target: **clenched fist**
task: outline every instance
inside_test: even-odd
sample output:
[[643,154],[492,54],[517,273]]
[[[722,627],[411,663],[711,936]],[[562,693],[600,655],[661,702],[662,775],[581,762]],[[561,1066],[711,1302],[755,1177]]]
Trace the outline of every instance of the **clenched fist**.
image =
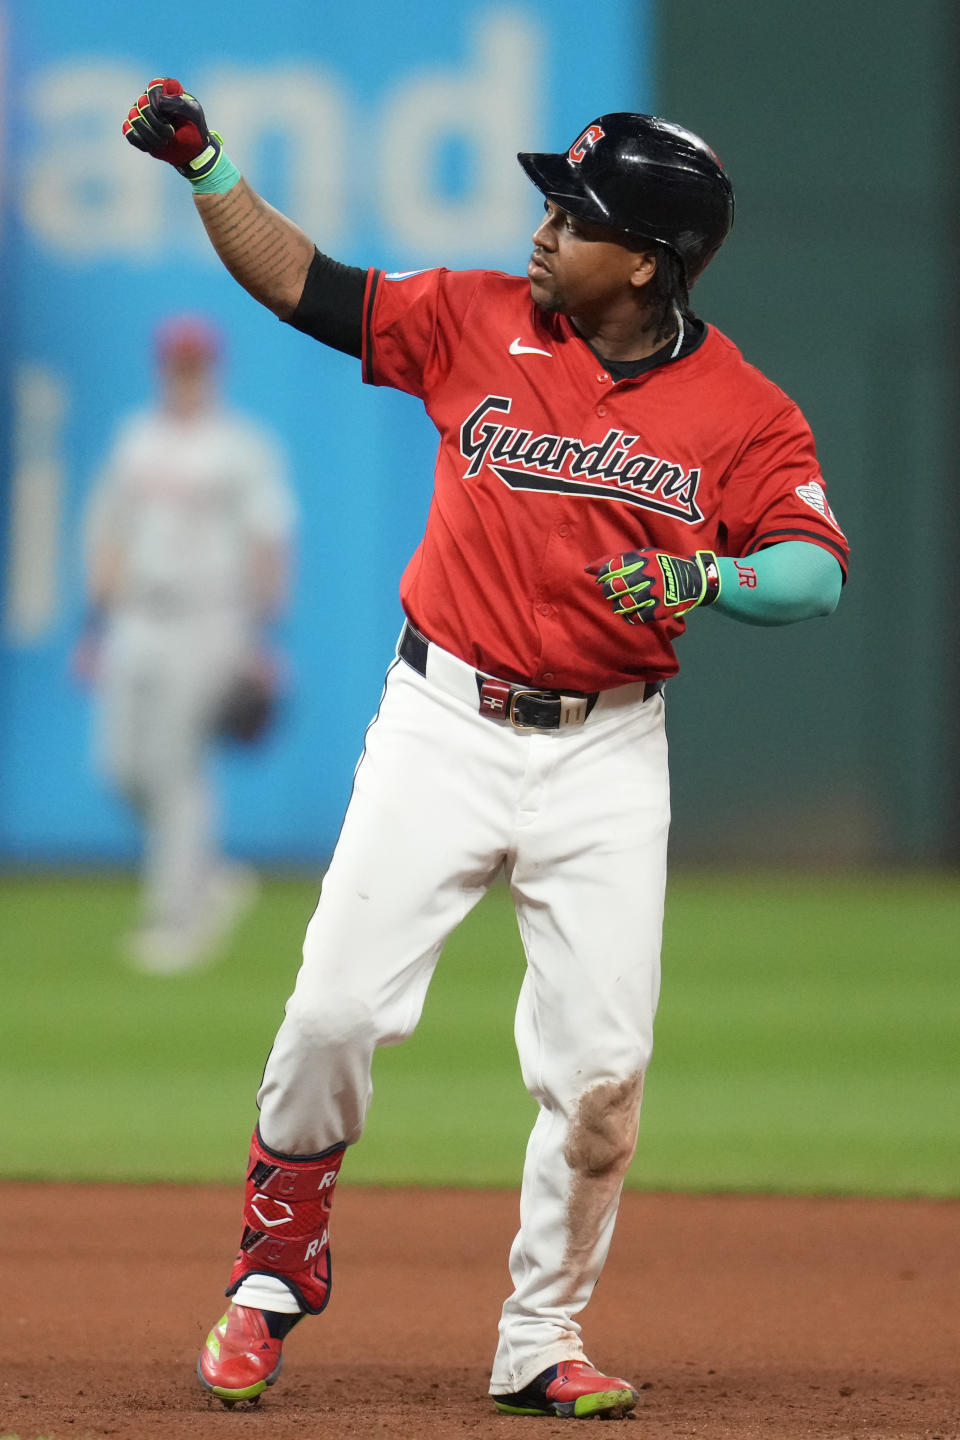
[[131,145],[173,166],[190,180],[199,180],[209,175],[220,159],[222,147],[221,137],[209,130],[202,108],[196,98],[186,91],[178,80],[167,77],[153,80],[130,110],[122,128],[122,133]]

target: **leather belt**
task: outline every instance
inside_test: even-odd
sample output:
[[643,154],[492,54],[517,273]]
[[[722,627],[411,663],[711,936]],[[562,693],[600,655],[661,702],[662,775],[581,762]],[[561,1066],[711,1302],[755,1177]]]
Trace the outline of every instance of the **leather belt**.
[[[549,731],[583,723],[596,704],[600,693],[566,692],[537,688],[505,681],[475,670],[479,713],[496,721],[506,721],[519,731]],[[398,647],[398,655],[420,675],[427,677],[427,660],[430,643],[410,622],[406,620]],[[643,696],[644,702],[663,689],[663,681],[656,681],[645,684]]]

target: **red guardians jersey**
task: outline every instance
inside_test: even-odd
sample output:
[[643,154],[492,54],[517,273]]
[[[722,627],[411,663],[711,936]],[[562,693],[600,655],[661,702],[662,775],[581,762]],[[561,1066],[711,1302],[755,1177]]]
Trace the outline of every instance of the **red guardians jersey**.
[[794,402],[746,361],[730,340],[711,326],[697,349],[616,383],[565,316],[547,314],[532,302],[527,280],[494,272],[437,270],[394,277],[370,270],[364,305],[363,374],[368,383],[392,386],[421,398],[440,435],[434,490],[425,533],[401,580],[401,600],[407,617],[430,639],[480,670],[511,680],[587,692],[673,675],[679,667],[672,644],[685,627],[682,619],[631,627],[614,615],[584,565],[624,551],[654,546],[684,556],[704,547],[735,558],[788,539],[824,546],[845,568],[847,544],[828,506],[810,429]]

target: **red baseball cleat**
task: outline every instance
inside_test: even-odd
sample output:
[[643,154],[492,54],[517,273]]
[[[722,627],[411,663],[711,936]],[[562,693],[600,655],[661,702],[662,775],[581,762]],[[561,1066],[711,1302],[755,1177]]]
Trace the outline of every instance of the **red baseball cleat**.
[[229,1407],[241,1401],[257,1402],[262,1392],[278,1379],[282,1365],[282,1339],[271,1337],[263,1311],[231,1302],[226,1312],[209,1333],[198,1360],[197,1372],[200,1382]]
[[496,1407],[503,1414],[579,1418],[600,1417],[606,1419],[624,1418],[637,1405],[639,1394],[627,1381],[603,1375],[584,1361],[565,1361],[547,1368],[522,1390],[511,1394],[491,1396]]

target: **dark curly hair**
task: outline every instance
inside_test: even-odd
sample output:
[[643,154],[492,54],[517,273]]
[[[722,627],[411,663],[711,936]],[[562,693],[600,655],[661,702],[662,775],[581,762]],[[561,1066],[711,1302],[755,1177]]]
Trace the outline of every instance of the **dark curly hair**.
[[651,252],[656,257],[656,271],[644,289],[648,312],[655,323],[655,338],[666,340],[676,331],[676,311],[685,319],[691,318],[689,295],[684,266],[677,252],[663,243],[637,240],[630,248]]

